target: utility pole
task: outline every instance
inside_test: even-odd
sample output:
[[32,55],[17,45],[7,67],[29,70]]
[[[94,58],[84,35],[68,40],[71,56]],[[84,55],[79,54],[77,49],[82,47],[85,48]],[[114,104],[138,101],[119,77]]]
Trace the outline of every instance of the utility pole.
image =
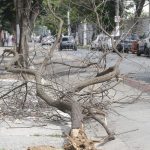
[[120,36],[120,29],[118,28],[120,28],[119,24],[120,20],[119,11],[119,0],[116,0],[116,14],[115,18],[116,26],[116,36]]
[[149,1],[149,33],[150,31],[150,0]]
[[87,23],[85,18],[83,25],[83,45],[86,46],[87,44]]
[[70,6],[71,0],[69,0],[69,2],[67,14],[68,26],[68,36],[72,35],[71,34],[70,19]]
[[67,12],[68,24],[68,36],[72,35],[71,34],[70,21],[70,7]]

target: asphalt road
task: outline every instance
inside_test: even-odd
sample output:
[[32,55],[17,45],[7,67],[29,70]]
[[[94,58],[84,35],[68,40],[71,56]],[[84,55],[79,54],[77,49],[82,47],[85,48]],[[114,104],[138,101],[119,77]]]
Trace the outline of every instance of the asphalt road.
[[[124,54],[124,58],[120,65],[120,73],[125,75],[129,77],[129,78],[133,78],[137,80],[141,80],[147,83],[150,83],[150,59],[149,57],[141,56],[137,56],[136,54],[132,54],[130,53],[128,54]],[[71,62],[76,61],[73,63],[75,63],[81,60],[84,61],[84,60],[88,61],[97,62],[100,57],[101,57],[102,53],[98,51],[91,51],[87,49],[79,49],[76,51],[69,50],[57,51],[54,56],[56,60],[61,58],[63,60],[67,62]],[[32,53],[31,60],[33,55],[38,61],[39,63],[40,59],[48,55],[47,54],[49,47],[40,47],[39,44],[33,47],[32,45]],[[111,65],[115,64],[116,60],[117,60],[118,56],[116,53],[112,53],[107,56],[107,66],[111,66]],[[1,74],[4,70],[4,68],[2,66],[2,64],[0,64],[0,72]],[[64,68],[60,67],[58,68],[59,72],[63,72],[64,70]],[[0,55],[1,55],[4,48],[1,47],[0,50]]]
[[[132,54],[130,53],[128,54],[124,54],[124,58],[120,65],[120,73],[125,75],[129,77],[129,78],[133,78],[137,80],[141,80],[147,83],[150,83],[150,59],[149,57],[141,56],[137,56],[136,54]],[[59,52],[59,55],[65,55],[69,58],[75,59],[78,60],[89,60],[95,62],[99,59],[102,54],[101,52],[97,51],[90,51],[86,49],[78,49],[78,51],[63,51]],[[111,66],[111,65],[115,64],[116,60],[117,60],[118,56],[116,53],[112,53],[107,56],[107,66]]]

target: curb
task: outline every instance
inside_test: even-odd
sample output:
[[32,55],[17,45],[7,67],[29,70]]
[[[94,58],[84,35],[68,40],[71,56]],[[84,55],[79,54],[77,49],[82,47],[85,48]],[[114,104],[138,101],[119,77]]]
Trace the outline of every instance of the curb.
[[143,92],[150,93],[150,84],[144,82],[140,80],[130,79],[132,78],[125,77],[123,83],[134,88]]

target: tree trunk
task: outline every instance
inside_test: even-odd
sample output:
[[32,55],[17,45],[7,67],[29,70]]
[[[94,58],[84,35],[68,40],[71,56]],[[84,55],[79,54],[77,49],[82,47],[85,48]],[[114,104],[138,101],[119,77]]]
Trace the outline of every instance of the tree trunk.
[[28,60],[28,56],[29,48],[28,43],[29,35],[28,37],[29,32],[27,18],[23,15],[21,16],[20,29],[20,36],[19,47],[18,52],[23,55],[23,60],[22,65],[25,67],[29,66],[27,65],[28,63],[27,64]]
[[14,2],[16,6],[16,16],[18,24],[19,24],[20,32],[19,42],[18,53],[23,55],[23,59],[21,64],[25,67],[29,66],[28,65],[28,56],[29,48],[28,44],[29,38],[34,27],[35,21],[39,13],[39,4],[38,0],[34,1],[33,5],[35,6],[33,8],[32,5],[32,0],[23,0],[25,1],[19,0],[14,1]]
[[31,35],[33,31],[36,19],[39,14],[39,9],[40,5],[38,0],[36,0],[34,4],[33,3],[34,7],[33,6],[32,11],[30,13],[30,18],[29,16],[30,20],[30,25],[29,38],[31,38]]
[[145,0],[141,0],[137,3],[136,8],[136,10],[134,18],[134,24],[135,24],[133,29],[132,32],[135,33],[137,32],[137,30],[139,18],[141,15],[145,2]]

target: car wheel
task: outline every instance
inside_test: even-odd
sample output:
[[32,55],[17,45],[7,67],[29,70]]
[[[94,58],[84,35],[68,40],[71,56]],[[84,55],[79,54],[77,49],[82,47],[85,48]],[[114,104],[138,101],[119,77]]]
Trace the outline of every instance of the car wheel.
[[149,51],[148,57],[150,57],[150,48]]
[[141,54],[139,50],[137,50],[137,56],[140,56]]
[[122,52],[123,48],[122,45],[118,44],[117,46],[117,50],[120,52]]
[[124,51],[125,53],[129,53],[129,49],[127,47]]
[[98,51],[102,51],[102,48],[97,48]]
[[90,50],[94,50],[95,49],[91,46],[93,45],[90,45]]
[[77,46],[73,46],[73,50],[76,51],[77,51]]
[[147,55],[147,47],[145,47],[144,50],[144,55]]
[[145,54],[147,56],[149,56],[149,48],[145,47],[144,55]]
[[60,48],[57,50],[62,51],[62,47],[58,47]]
[[147,48],[147,56],[150,57],[150,48]]
[[126,53],[127,53],[128,49],[129,48],[126,48],[121,52]]

